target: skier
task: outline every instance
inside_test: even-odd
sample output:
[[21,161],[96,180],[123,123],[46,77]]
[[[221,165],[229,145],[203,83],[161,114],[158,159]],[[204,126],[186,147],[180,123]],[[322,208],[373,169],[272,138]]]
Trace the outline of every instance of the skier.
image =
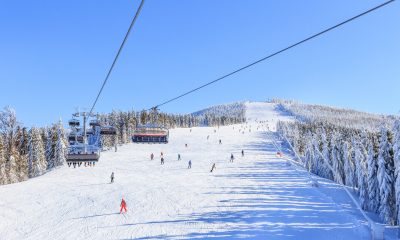
[[165,158],[161,157],[161,165],[164,165],[164,159]]
[[188,147],[188,144],[185,144],[185,147]]
[[151,160],[155,159],[154,158],[154,154],[152,152],[150,156]]
[[209,134],[207,137],[207,140],[209,140]]
[[222,140],[220,138],[219,140],[219,144],[222,144]]
[[233,162],[234,158],[233,154],[231,154],[230,161],[231,162]]
[[111,177],[111,183],[115,182],[114,181],[114,172],[112,172],[110,179]]
[[189,160],[188,165],[188,169],[191,169],[192,164],[191,160]]
[[122,197],[122,200],[120,206],[121,207],[120,210],[120,215],[123,211],[123,209],[126,214],[127,210],[126,206],[127,208],[127,206],[125,201]]
[[163,152],[161,152],[160,156],[163,157]]
[[178,154],[178,160],[181,160],[181,156],[182,155]]
[[244,157],[244,150],[242,148],[241,155],[242,153],[242,157]]
[[210,171],[210,172],[214,172],[212,171],[216,169],[216,164],[214,162]]

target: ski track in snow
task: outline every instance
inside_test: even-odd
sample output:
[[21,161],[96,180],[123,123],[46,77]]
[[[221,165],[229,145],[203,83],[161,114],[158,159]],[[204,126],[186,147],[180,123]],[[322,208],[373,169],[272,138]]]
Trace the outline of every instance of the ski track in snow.
[[[277,120],[290,120],[289,116],[283,116],[274,110],[274,105],[267,103],[246,103],[248,124],[214,128],[210,127],[187,129],[174,129],[170,131],[170,143],[164,145],[135,144],[131,143],[118,148],[118,152],[104,152],[95,167],[69,168],[65,166],[25,182],[0,187],[0,239],[142,239],[181,239],[206,238],[225,239],[240,238],[263,239],[369,239],[369,232],[365,222],[355,209],[342,189],[330,181],[318,178],[320,187],[312,187],[306,172],[291,165],[283,158],[278,158],[272,141],[261,126],[257,129],[256,120],[268,120],[270,127],[274,126]],[[119,214],[119,206],[122,196],[127,201],[128,214]],[[160,151],[165,155],[165,165],[160,165]],[[115,183],[109,184],[111,171],[115,173]],[[210,174],[212,163],[216,163],[216,170]],[[231,152],[236,158],[231,164],[229,159]],[[192,169],[187,169],[188,160],[192,160]],[[153,152],[156,160],[151,161],[149,156]],[[176,160],[179,152],[183,160]],[[240,153],[243,148],[245,152],[244,158]],[[218,144],[220,138],[223,144]]]

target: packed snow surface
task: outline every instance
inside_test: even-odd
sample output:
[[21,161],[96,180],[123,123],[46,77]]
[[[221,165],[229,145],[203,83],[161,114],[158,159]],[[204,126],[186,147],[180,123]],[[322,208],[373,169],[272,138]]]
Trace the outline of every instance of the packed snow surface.
[[[226,239],[239,238],[260,239],[369,239],[369,231],[364,221],[342,189],[333,183],[319,178],[319,187],[312,186],[307,172],[289,163],[290,156],[279,158],[271,136],[266,130],[268,124],[271,130],[278,119],[290,120],[274,110],[274,104],[262,103],[246,103],[249,122],[245,124],[215,128],[209,127],[171,130],[169,144],[129,144],[119,147],[117,152],[103,152],[100,161],[93,167],[68,168],[64,166],[39,177],[21,183],[0,186],[0,240],[21,239],[177,239],[209,238]],[[125,215],[118,213],[122,196],[126,200],[128,211]],[[115,173],[115,182],[110,184],[111,171]],[[165,157],[165,165],[160,164],[161,151]],[[210,172],[212,163],[216,163],[216,171]],[[188,160],[192,160],[192,168],[188,169]],[[151,152],[157,157],[150,161]],[[231,153],[236,158],[230,163]],[[262,125],[255,121],[266,121]],[[240,156],[243,148],[245,156]],[[178,153],[183,157],[178,161]]]

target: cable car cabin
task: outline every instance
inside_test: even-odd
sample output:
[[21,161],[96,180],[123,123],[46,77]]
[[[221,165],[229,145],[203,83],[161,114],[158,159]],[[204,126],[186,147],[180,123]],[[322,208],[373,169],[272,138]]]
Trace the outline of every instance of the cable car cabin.
[[79,127],[80,125],[80,121],[78,119],[72,118],[74,119],[70,119],[69,122],[68,121],[70,127]]
[[116,128],[111,126],[101,126],[100,129],[100,134],[103,135],[116,135]]
[[169,132],[166,128],[159,126],[155,124],[148,124],[146,125],[138,126],[134,133],[133,138],[132,136],[132,141],[136,143],[168,143]]
[[72,163],[79,163],[77,164],[84,162],[96,162],[99,160],[100,154],[100,149],[96,146],[86,144],[77,144],[69,147],[68,152],[66,159],[67,162],[70,167],[71,162]]

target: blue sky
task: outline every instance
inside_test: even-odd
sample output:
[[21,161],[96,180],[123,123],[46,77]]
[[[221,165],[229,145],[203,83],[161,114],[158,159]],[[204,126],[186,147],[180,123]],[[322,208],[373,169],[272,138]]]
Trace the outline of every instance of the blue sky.
[[[301,1],[231,0],[147,0],[133,31],[95,110],[102,112],[148,108],[213,79],[359,13],[382,2],[373,0],[342,0],[330,1],[308,0]],[[19,120],[26,125],[42,126],[57,121],[61,116],[66,122],[77,107],[90,108],[134,14],[140,0],[84,0],[52,1],[4,0],[0,2],[0,107],[10,105],[16,109]],[[264,100],[270,98],[295,99],[304,102],[356,109],[375,113],[398,114],[400,109],[400,16],[400,2],[395,2],[347,25],[209,87],[163,107],[163,111],[180,113],[191,112],[213,105],[243,100]]]

